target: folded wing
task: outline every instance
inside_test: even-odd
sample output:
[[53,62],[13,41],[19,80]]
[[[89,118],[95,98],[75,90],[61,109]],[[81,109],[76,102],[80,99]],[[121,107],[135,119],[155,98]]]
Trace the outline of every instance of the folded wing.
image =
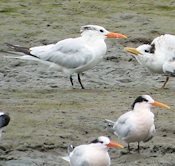
[[84,65],[88,64],[93,58],[93,53],[87,46],[84,41],[80,38],[70,38],[61,41],[55,44],[52,44],[44,46],[34,47],[30,48],[30,54],[34,55],[35,56],[44,61],[47,61],[55,63],[60,66],[68,68],[77,68]]

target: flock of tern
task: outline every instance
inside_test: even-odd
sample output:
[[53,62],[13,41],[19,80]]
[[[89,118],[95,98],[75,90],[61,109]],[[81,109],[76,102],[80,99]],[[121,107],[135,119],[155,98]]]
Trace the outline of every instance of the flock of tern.
[[[13,58],[37,61],[43,63],[56,70],[61,71],[69,75],[70,80],[72,87],[74,84],[72,74],[77,73],[79,83],[82,89],[84,89],[81,79],[81,74],[97,65],[101,61],[102,61],[107,50],[105,42],[105,38],[127,38],[125,35],[117,33],[111,32],[100,26],[94,25],[86,25],[80,28],[81,36],[76,38],[70,38],[60,41],[55,44],[51,44],[42,46],[38,46],[29,48],[16,45],[6,44],[15,51],[22,53],[22,56],[13,57]],[[115,122],[111,120],[105,120],[107,123],[107,128],[120,139],[128,144],[128,149],[130,152],[130,143],[134,142],[138,142],[138,152],[140,149],[139,143],[149,141],[153,137],[155,132],[154,115],[151,111],[151,107],[154,106],[165,108],[171,108],[167,105],[156,101],[148,95],[144,95],[137,97],[132,105],[132,109],[119,117]],[[175,77],[175,36],[167,34],[165,34],[154,39],[151,44],[145,44],[136,48],[126,47],[124,50],[132,54],[140,64],[146,67],[153,72],[165,75],[167,78],[162,88],[164,88],[170,77]],[[110,166],[110,158],[108,152],[108,148],[123,148],[123,146],[111,140],[105,136],[101,136],[88,144],[80,145],[74,148],[71,144],[68,148],[68,156],[62,158],[70,163],[71,166]],[[10,118],[6,113],[0,113],[0,129],[9,124]]]

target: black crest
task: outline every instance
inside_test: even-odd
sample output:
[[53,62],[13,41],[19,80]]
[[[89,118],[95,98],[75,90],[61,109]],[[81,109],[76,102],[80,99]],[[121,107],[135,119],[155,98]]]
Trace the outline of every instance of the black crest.
[[89,25],[81,27],[81,30],[80,31],[82,32],[86,30],[96,30],[96,28],[92,26],[87,26]]
[[141,96],[139,96],[139,98],[138,96],[132,105],[131,107],[133,110],[136,103],[144,102],[142,101],[148,102],[148,100]]
[[150,53],[154,53],[155,51],[155,44],[153,44],[155,43],[151,44]]
[[96,139],[90,142],[91,143],[98,143],[99,141],[100,140]]
[[89,143],[103,143],[103,141],[100,141],[97,139],[94,140]]
[[9,115],[5,114],[4,114],[0,116],[0,128],[4,127],[8,125],[10,121],[10,119]]

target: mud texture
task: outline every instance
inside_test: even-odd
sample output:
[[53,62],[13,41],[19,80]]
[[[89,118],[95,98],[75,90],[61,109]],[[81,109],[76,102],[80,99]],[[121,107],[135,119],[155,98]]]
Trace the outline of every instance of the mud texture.
[[[115,136],[107,132],[105,128],[104,119],[110,119],[115,120],[123,113],[130,109],[131,104],[137,96],[144,94],[149,94],[156,100],[160,101],[169,105],[171,109],[167,110],[154,108],[155,118],[155,122],[157,131],[154,138],[150,141],[146,143],[141,143],[141,152],[139,155],[136,150],[137,145],[132,143],[132,154],[125,154],[128,148],[110,150],[112,166],[145,166],[149,165],[154,166],[175,166],[175,90],[174,78],[170,79],[166,89],[160,89],[165,77],[150,72],[137,63],[135,59],[123,51],[124,46],[137,46],[144,43],[148,43],[158,35],[168,33],[175,34],[175,2],[172,0],[160,0],[156,1],[150,0],[124,0],[42,0],[0,0],[0,50],[8,50],[4,43],[6,42],[29,47],[51,43],[70,37],[74,37],[79,36],[79,30],[80,26],[88,24],[95,24],[100,25],[111,31],[119,32],[127,35],[129,39],[111,40],[107,40],[108,51],[104,61],[91,70],[87,71],[82,77],[82,81],[86,89],[82,91],[77,81],[76,75],[74,76],[75,84],[75,90],[71,87],[68,76],[56,71],[50,70],[41,64],[6,58],[8,54],[0,52],[0,110],[10,113],[11,119],[10,124],[4,129],[2,139],[0,143],[0,166],[68,166],[68,164],[59,157],[66,155],[68,145],[71,144],[77,145],[87,143],[91,140],[101,135],[109,135],[112,139],[117,140]],[[117,141],[122,143],[127,147],[125,143],[119,140]]]

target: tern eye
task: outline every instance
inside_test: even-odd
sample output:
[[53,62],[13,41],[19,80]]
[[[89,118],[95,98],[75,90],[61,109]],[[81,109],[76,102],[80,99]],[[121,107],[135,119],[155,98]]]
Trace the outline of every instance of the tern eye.
[[144,51],[148,53],[150,51],[146,50]]
[[101,29],[100,28],[100,32],[104,33],[103,32],[105,31]]

